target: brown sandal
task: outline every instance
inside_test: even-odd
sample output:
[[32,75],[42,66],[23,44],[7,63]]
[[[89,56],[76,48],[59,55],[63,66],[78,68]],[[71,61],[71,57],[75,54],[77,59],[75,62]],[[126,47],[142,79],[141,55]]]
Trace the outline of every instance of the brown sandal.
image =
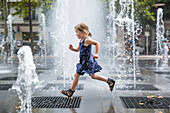
[[60,90],[61,93],[69,97],[70,97],[74,94],[75,90],[73,92],[70,88],[69,90]]
[[107,82],[110,88],[111,93],[112,92],[115,84],[115,81],[112,79],[108,78]]

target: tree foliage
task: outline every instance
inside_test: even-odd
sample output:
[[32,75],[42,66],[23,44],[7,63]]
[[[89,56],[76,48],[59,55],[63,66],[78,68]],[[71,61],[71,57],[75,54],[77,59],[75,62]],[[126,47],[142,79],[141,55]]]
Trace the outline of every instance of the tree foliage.
[[33,55],[34,55],[34,41],[32,29],[32,20],[31,11],[32,13],[34,8],[35,10],[37,7],[41,7],[43,6],[47,8],[51,5],[49,4],[53,2],[53,0],[18,0],[16,1],[11,3],[10,6],[14,8],[16,12],[15,12],[11,15],[19,15],[19,17],[23,17],[28,16],[29,18],[30,35],[31,43],[31,47]]
[[[164,17],[167,21],[170,17],[170,0],[134,0],[134,6],[135,10],[134,15],[135,15],[135,19],[139,20],[141,24],[146,25],[146,24],[150,24],[151,26],[155,24],[157,13],[157,9],[160,7],[156,6],[155,5],[155,4],[160,3],[162,3],[166,5],[161,7],[162,9],[163,7],[164,13]],[[117,0],[115,3],[116,12],[119,14],[120,12],[120,8],[121,10],[119,2],[121,0]],[[108,1],[110,0],[105,0],[106,3],[110,2],[112,0]],[[129,16],[131,16],[130,14]],[[131,8],[130,9],[131,11]]]
[[[163,10],[164,15],[164,19],[168,20],[170,17],[170,0],[137,0],[135,7],[136,14],[135,12],[135,14],[138,20],[140,20],[141,23],[145,25],[147,24],[151,25],[151,26],[156,24],[156,23],[157,11],[158,8],[162,8]],[[164,6],[155,6],[155,4],[164,4]]]
[[[20,1],[17,0],[16,2],[12,2],[10,5],[11,7],[15,7],[13,8],[17,11],[11,15],[19,15],[19,17],[24,17],[29,15],[29,4],[29,0],[20,0],[22,1],[18,0]],[[52,4],[56,1],[52,0],[31,0],[31,4],[30,5],[31,5],[31,9],[36,9],[36,7],[42,7],[43,11],[42,9],[42,12],[46,12],[47,10],[51,8],[51,4]]]
[[164,18],[167,20],[170,19],[170,0],[164,0],[164,3],[165,5],[163,9],[165,10],[163,10],[164,14]]
[[157,11],[155,4],[160,0],[136,0],[135,5],[135,15],[136,19],[138,19],[141,23],[141,24],[145,25],[148,24],[153,25],[151,24],[155,23],[156,19],[156,9]]

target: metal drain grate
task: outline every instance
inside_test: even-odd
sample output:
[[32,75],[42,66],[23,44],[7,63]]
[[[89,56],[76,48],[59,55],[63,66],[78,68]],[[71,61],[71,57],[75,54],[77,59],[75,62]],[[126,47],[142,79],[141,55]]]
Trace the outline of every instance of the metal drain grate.
[[136,84],[136,88],[134,84],[129,84],[121,85],[117,84],[116,86],[116,90],[156,90],[154,91],[160,90],[154,86],[150,84]]
[[[58,89],[58,90],[65,89],[70,89],[71,85],[72,84],[65,84],[65,86],[64,88],[64,84],[48,84],[42,89],[45,90]],[[76,88],[76,90],[83,90],[84,84],[78,84]]]
[[12,88],[12,85],[14,84],[0,84],[0,90],[9,90],[7,89]]
[[[134,77],[111,77],[117,80],[121,79],[122,80],[134,80]],[[136,80],[138,81],[142,81],[145,80],[141,77],[136,77]]]
[[3,77],[5,78],[1,78],[0,80],[16,80],[18,78],[16,77]]
[[[170,104],[170,97],[158,98],[150,99],[146,97],[120,97],[120,99],[122,102],[125,108],[132,108],[147,109],[169,109],[169,107],[168,107]],[[144,104],[139,104],[139,103],[143,103]]]
[[[57,80],[64,80],[64,77],[62,76],[57,76]],[[65,80],[74,80],[74,78],[72,77],[66,77]],[[86,77],[79,77],[79,80],[86,80],[88,78]]]
[[73,97],[69,98],[65,97],[32,97],[32,101],[31,103],[33,108],[78,108],[80,107],[81,97]]
[[168,71],[154,71],[154,73],[159,74],[170,74],[170,73],[169,69]]

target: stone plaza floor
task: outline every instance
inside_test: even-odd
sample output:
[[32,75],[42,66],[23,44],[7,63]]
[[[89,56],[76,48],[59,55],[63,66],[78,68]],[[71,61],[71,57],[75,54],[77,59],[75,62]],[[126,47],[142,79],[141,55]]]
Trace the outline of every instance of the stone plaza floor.
[[[124,75],[112,69],[115,67],[108,67],[106,63],[106,65],[102,65],[103,69],[99,74],[108,77],[113,78],[116,82],[113,92],[110,92],[109,88],[107,84],[103,82],[91,79],[88,75],[81,76],[79,79],[79,83],[74,94],[72,98],[68,98],[62,95],[58,90],[65,88],[65,89],[69,88],[73,80],[73,74],[65,78],[65,79],[61,76],[52,76],[56,78],[53,78],[49,76],[52,66],[37,66],[37,73],[40,80],[44,81],[42,87],[36,90],[32,96],[32,112],[35,113],[170,113],[170,68],[156,70],[154,66],[154,56],[140,56],[137,70],[135,76],[135,80],[133,73],[128,73]],[[16,113],[19,111],[20,101],[16,92],[10,89],[15,82],[17,78],[17,61],[16,65],[11,68],[2,66],[0,73],[0,113]],[[159,99],[157,98],[148,99],[147,96],[151,94],[158,95],[164,97]]]

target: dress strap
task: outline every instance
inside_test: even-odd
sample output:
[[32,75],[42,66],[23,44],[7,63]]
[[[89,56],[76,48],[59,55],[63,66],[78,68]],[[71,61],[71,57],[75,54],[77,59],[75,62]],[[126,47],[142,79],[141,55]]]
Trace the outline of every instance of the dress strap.
[[85,41],[85,40],[89,38],[88,37],[83,40],[83,45]]

